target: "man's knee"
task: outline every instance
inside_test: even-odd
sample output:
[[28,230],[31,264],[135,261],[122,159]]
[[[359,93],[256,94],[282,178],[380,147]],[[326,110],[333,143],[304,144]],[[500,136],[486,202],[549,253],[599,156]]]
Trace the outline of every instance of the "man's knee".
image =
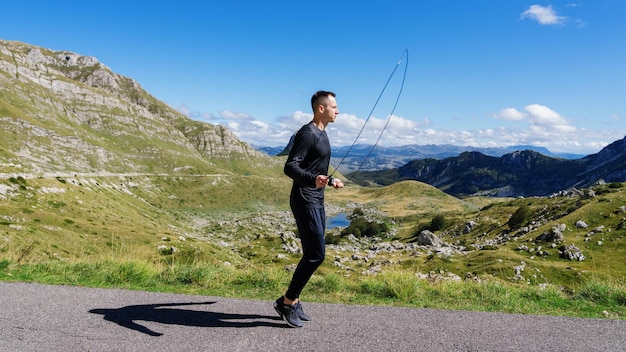
[[306,255],[306,260],[310,263],[318,266],[322,264],[324,262],[325,258],[325,252],[323,252],[315,251],[315,252],[307,256]]

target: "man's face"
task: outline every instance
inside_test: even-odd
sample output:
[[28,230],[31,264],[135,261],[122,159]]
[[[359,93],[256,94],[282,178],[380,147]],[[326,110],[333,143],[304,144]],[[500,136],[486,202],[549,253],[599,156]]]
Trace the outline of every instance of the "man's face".
[[328,122],[334,122],[336,118],[339,113],[338,106],[336,100],[336,98],[332,96],[328,96],[327,98],[327,102],[324,106],[323,116],[325,121]]

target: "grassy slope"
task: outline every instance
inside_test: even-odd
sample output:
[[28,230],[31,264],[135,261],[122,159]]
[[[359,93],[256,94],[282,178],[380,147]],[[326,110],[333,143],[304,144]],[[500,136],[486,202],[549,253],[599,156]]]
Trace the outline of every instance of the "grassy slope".
[[[284,196],[287,186],[263,181],[276,173],[272,170],[266,170],[257,175],[221,174],[217,175],[171,176],[160,175],[58,178],[54,179],[37,178],[33,179],[13,178],[0,181],[4,194],[0,196],[0,236],[0,252],[3,258],[17,260],[21,263],[31,263],[49,260],[89,260],[141,258],[147,261],[156,261],[160,256],[156,246],[199,247],[198,251],[211,255],[211,261],[234,260],[233,255],[215,245],[215,241],[198,240],[206,235],[193,219],[203,218],[210,222],[223,213],[256,211],[260,209],[285,208],[285,200],[277,196],[277,189]],[[181,236],[187,240],[180,241]]]
[[[159,256],[156,246],[178,241],[178,237],[195,238],[196,245],[213,254],[220,253],[221,248],[212,241],[201,241],[221,220],[244,223],[246,218],[267,212],[288,212],[287,197],[290,183],[274,167],[252,174],[173,176],[121,176],[56,179],[15,179],[1,181],[5,190],[0,206],[2,213],[0,251],[4,257],[24,263],[46,260],[80,260],[127,255],[153,261]],[[463,256],[441,259],[436,257],[423,262],[408,258],[423,271],[441,269],[462,275],[468,272],[494,275],[505,279],[513,276],[512,268],[524,261],[526,265],[525,276],[531,283],[549,282],[569,285],[580,276],[595,276],[605,278],[623,277],[626,267],[622,258],[626,256],[625,229],[618,229],[626,216],[621,207],[626,206],[625,191],[620,188],[583,201],[573,198],[494,199],[480,211],[475,203],[484,204],[487,200],[459,200],[424,184],[410,181],[379,188],[362,188],[351,184],[342,190],[327,190],[327,202],[342,207],[359,204],[380,210],[396,225],[396,239],[409,240],[437,214],[445,214],[449,225],[437,235],[447,242],[472,249],[475,244],[485,245],[482,250],[473,250]],[[586,257],[585,261],[573,262],[558,257],[558,248],[550,248],[550,243],[536,243],[535,238],[555,225],[565,223],[564,243],[577,245]],[[547,218],[544,224],[527,234],[509,230],[506,224],[508,217],[522,204],[528,204],[537,217]],[[264,237],[278,237],[282,228],[293,231],[293,224],[277,226],[256,224],[259,228],[254,235]],[[238,235],[246,232],[221,224],[221,236],[231,241],[244,240]],[[517,249],[520,245],[549,252],[547,256]],[[460,230],[467,221],[475,221],[475,228],[467,234]],[[510,238],[502,244],[493,245],[505,232]],[[585,229],[575,227],[579,219],[590,225]],[[271,256],[276,248],[271,247],[259,257]],[[601,232],[585,236],[598,226],[605,226]],[[233,260],[233,254],[224,251],[223,260]],[[403,262],[402,253],[396,253],[397,261]]]
[[[276,166],[257,167],[247,171],[242,164],[240,173],[227,175],[141,176],[1,180],[0,208],[0,277],[70,284],[105,285],[246,297],[271,298],[289,282],[289,272],[282,269],[297,262],[299,255],[285,252],[282,235],[295,230],[287,205],[289,181]],[[558,307],[550,307],[553,299],[563,293],[607,297],[601,292],[609,292],[618,303],[626,299],[624,289],[624,229],[617,230],[625,216],[620,207],[625,206],[625,189],[612,189],[599,196],[581,201],[575,198],[489,199],[457,199],[419,182],[404,182],[387,187],[363,188],[352,184],[342,190],[327,190],[327,202],[342,209],[360,206],[384,211],[396,228],[396,237],[384,240],[408,240],[436,214],[445,214],[449,224],[445,230],[437,234],[447,242],[468,247],[499,238],[506,227],[507,218],[523,203],[528,204],[538,217],[547,217],[551,220],[529,234],[516,234],[510,241],[461,254],[442,256],[427,252],[383,251],[367,261],[347,261],[350,270],[334,265],[338,260],[356,255],[367,256],[371,245],[366,243],[360,249],[329,246],[327,262],[313,278],[308,291],[310,300],[419,306],[585,316],[601,316],[602,309],[612,311],[619,317],[624,317],[624,304],[613,307],[576,299]],[[556,223],[566,223],[565,243],[573,243],[583,250],[587,261],[573,262],[560,258],[555,248],[546,257],[515,249],[521,244],[536,248],[535,237]],[[483,285],[443,283],[433,285],[415,279],[416,272],[479,278]],[[478,223],[473,231],[465,234],[456,230],[470,220]],[[585,242],[585,234],[602,223],[606,229]],[[514,280],[514,268],[524,262],[523,280]],[[591,228],[578,230],[573,224],[580,219],[586,221]],[[585,285],[589,283],[605,283],[587,293]],[[541,284],[561,288],[541,292]],[[382,267],[378,275],[367,272],[374,267]],[[516,296],[519,301],[507,305],[506,301]]]
[[[604,193],[595,197],[582,200],[578,197],[568,197],[516,199],[457,199],[419,182],[410,181],[379,188],[352,188],[342,192],[327,193],[330,201],[347,203],[353,201],[374,205],[385,211],[387,215],[396,219],[400,227],[397,238],[410,241],[420,229],[428,225],[435,214],[442,214],[447,218],[448,227],[436,234],[448,243],[472,249],[474,244],[481,245],[482,250],[472,250],[465,255],[441,258],[434,256],[421,260],[399,254],[393,259],[416,271],[444,271],[463,276],[468,273],[481,276],[492,276],[511,281],[515,275],[513,267],[524,265],[523,282],[534,285],[543,283],[572,286],[586,279],[623,280],[626,272],[626,262],[620,259],[626,256],[626,230],[623,226],[626,218],[626,191],[623,187],[615,189],[604,187]],[[538,235],[550,230],[555,224],[566,224],[563,244],[573,244],[583,251],[586,261],[570,261],[559,257],[558,248],[552,248],[550,243],[540,243],[535,240]],[[532,209],[535,221],[543,220],[542,225],[528,233],[509,229],[507,225],[508,219],[524,203]],[[475,226],[470,233],[463,233],[463,227],[470,221],[475,222]],[[589,228],[578,228],[574,225],[580,220],[589,224]],[[586,236],[600,226],[604,226],[602,231]],[[548,251],[548,255],[537,255],[537,250]],[[519,250],[520,245],[528,247],[530,251]],[[505,234],[509,240],[501,241]]]

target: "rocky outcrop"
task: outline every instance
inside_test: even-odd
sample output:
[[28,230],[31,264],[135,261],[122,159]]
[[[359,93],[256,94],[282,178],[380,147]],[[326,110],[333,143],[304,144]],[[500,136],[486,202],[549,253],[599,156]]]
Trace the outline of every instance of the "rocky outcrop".
[[441,239],[431,232],[427,230],[424,230],[419,233],[417,240],[418,245],[430,246],[437,247],[441,247],[445,244],[444,243]]
[[95,58],[65,51],[55,51],[18,42],[0,40],[0,118],[2,147],[6,152],[0,156],[0,163],[18,165],[22,172],[39,173],[59,171],[92,172],[171,172],[175,170],[186,170],[192,173],[201,173],[214,170],[211,159],[216,158],[229,160],[243,158],[267,160],[267,156],[241,141],[227,128],[190,119],[150,95],[133,79],[117,74]]
[[566,225],[564,224],[559,224],[554,226],[550,229],[550,230],[543,233],[536,238],[537,241],[548,242],[558,243],[563,241],[563,233],[566,229]]
[[560,247],[559,248],[560,257],[572,261],[584,261],[585,257],[581,250],[573,244],[569,244],[571,245],[564,245]]

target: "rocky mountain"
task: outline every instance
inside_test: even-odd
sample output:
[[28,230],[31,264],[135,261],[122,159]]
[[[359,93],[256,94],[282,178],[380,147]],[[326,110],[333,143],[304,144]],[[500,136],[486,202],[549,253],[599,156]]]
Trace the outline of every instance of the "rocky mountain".
[[431,158],[412,161],[398,168],[380,171],[360,171],[352,175],[353,181],[365,184],[371,182],[386,185],[403,180],[417,180],[434,186],[454,196],[481,195],[504,196],[542,196],[577,187],[587,187],[601,181],[608,182],[626,182],[626,137],[614,142],[597,153],[578,159],[571,160],[551,157],[529,150],[517,151],[498,157],[489,156],[479,152],[465,152],[457,156],[440,160]]
[[268,157],[240,140],[227,128],[192,120],[147,93],[133,79],[116,74],[95,58],[66,51],[56,51],[13,41],[0,40],[0,164],[0,172],[40,175],[59,173],[178,173],[196,174],[221,172],[224,164],[244,160],[254,165],[267,163]]

